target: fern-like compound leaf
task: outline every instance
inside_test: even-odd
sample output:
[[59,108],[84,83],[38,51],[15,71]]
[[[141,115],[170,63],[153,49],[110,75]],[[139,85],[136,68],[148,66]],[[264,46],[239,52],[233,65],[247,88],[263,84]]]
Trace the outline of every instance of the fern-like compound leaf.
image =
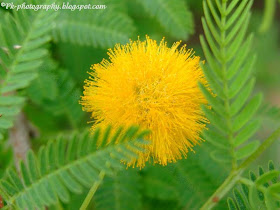
[[[98,1],[98,3],[107,6],[106,9],[86,10],[78,10],[74,11],[66,10],[58,10],[59,14],[56,20],[56,26],[53,31],[53,37],[56,42],[62,42],[75,44],[83,46],[88,46],[105,48],[112,47],[117,43],[121,43],[123,44],[129,41],[133,34],[134,34],[135,28],[131,19],[126,13],[124,13],[120,7],[114,7],[112,1]],[[76,4],[76,1],[68,1],[69,4]],[[92,1],[87,1],[88,4],[92,4]],[[120,4],[122,2],[117,2]],[[86,3],[85,1],[82,3]]]
[[[24,98],[20,96],[16,96],[16,91],[26,88],[37,75],[37,69],[41,66],[43,59],[48,53],[45,44],[51,40],[50,33],[54,24],[51,24],[57,15],[54,11],[48,11],[40,10],[36,12],[29,10],[24,10],[14,11],[11,13],[5,13],[0,27],[0,73],[1,78],[0,93],[0,113],[2,116],[0,119],[0,128],[5,129],[10,128],[13,124],[13,119],[19,112],[24,102]],[[27,3],[33,2],[30,0]]]
[[[262,95],[260,94],[250,97],[256,80],[252,77],[253,67],[257,57],[254,54],[249,56],[253,38],[251,34],[246,39],[246,34],[250,17],[250,9],[254,0],[237,0],[229,2],[218,0],[214,1],[210,0],[203,0],[203,8],[205,17],[201,18],[205,36],[200,36],[201,43],[207,62],[201,65],[212,90],[211,92],[200,84],[200,87],[212,108],[211,110],[205,107],[203,109],[210,122],[210,129],[203,134],[205,138],[216,147],[216,151],[213,151],[211,157],[218,161],[227,162],[232,162],[233,167],[237,167],[237,161],[246,158],[256,150],[259,145],[259,141],[248,141],[255,133],[260,125],[260,121],[253,119],[262,102]],[[223,135],[217,139],[213,137]],[[229,142],[220,141],[225,139]]]
[[[150,143],[142,138],[148,133],[145,131],[139,131],[139,127],[131,127],[122,131],[118,138],[117,143],[109,141],[117,134],[109,127],[104,130],[96,129],[92,136],[87,133],[80,135],[75,135],[68,141],[64,138],[59,138],[57,141],[49,143],[48,145],[41,148],[37,156],[32,152],[28,152],[26,164],[20,163],[20,173],[18,174],[12,169],[7,172],[7,179],[0,180],[0,191],[4,198],[7,204],[4,208],[8,209],[14,206],[21,209],[29,209],[42,208],[57,203],[58,199],[64,202],[68,202],[70,198],[69,191],[73,193],[81,193],[84,188],[89,188],[96,182],[102,181],[100,174],[104,173],[109,176],[114,176],[117,170],[125,168],[124,164],[120,161],[129,161],[133,158],[137,158],[137,154],[143,151],[143,145]],[[134,131],[132,135],[131,129]]]

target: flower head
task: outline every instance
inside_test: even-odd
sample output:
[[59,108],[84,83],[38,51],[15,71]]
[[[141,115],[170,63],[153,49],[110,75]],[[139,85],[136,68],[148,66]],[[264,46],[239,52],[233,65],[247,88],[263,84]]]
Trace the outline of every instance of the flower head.
[[179,42],[174,43],[172,47],[168,48],[166,43],[163,39],[159,45],[153,40],[147,37],[145,41],[131,41],[126,45],[116,45],[114,49],[110,49],[108,53],[110,60],[103,60],[100,64],[96,64],[91,67],[90,79],[85,81],[84,93],[81,102],[85,111],[91,112],[96,124],[100,125],[127,126],[132,124],[136,124],[151,130],[150,136],[151,144],[147,146],[147,152],[140,154],[138,159],[128,164],[143,167],[148,159],[152,157],[154,162],[165,165],[169,162],[173,162],[186,156],[188,152],[195,145],[201,141],[200,134],[204,127],[207,120],[204,116],[200,106],[207,103],[207,102],[198,86],[198,82],[206,84],[203,72],[199,65],[200,58],[184,46],[178,50]]

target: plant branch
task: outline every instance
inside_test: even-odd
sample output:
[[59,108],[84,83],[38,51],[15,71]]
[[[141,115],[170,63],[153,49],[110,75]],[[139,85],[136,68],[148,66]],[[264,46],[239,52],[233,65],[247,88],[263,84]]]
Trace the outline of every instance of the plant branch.
[[240,180],[240,177],[245,169],[263,153],[268,147],[272,145],[273,142],[277,140],[280,136],[280,128],[279,128],[274,132],[273,132],[271,136],[264,141],[257,150],[242,163],[237,169],[232,171],[221,186],[217,189],[214,193],[206,202],[201,208],[201,210],[208,210],[213,208],[217,203],[217,201],[221,200],[232,188],[235,184],[236,182]]
[[14,154],[14,158],[16,167],[18,167],[18,164],[19,160],[24,160],[26,156],[27,152],[30,148],[30,142],[29,127],[28,122],[26,118],[23,113],[20,113],[17,117],[14,124],[13,128],[11,128],[9,132],[10,136],[9,140],[12,146]]
[[280,137],[280,128],[277,129],[277,130],[273,132],[271,136],[264,141],[255,152],[246,159],[239,167],[240,168],[246,168],[255,160],[269,147],[273,144],[272,143]]

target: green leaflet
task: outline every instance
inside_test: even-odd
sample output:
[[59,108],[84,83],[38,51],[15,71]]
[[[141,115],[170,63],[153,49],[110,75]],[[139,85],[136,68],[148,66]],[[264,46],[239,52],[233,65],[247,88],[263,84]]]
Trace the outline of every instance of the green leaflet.
[[220,162],[229,163],[231,162],[231,158],[229,153],[228,151],[220,150],[216,150],[212,152],[211,153],[211,158],[216,161]]
[[236,159],[239,160],[240,160],[247,157],[252,154],[256,151],[260,144],[261,143],[257,140],[258,141],[253,141],[242,147],[237,150],[235,156],[236,154]]
[[203,86],[200,82],[199,86],[201,90],[205,96],[207,100],[212,106],[212,107],[215,111],[216,112],[220,115],[222,116],[226,115],[225,106],[224,108],[223,101],[221,99],[217,98],[210,93],[206,88],[207,87]]
[[267,183],[275,178],[279,177],[280,171],[275,170],[271,170],[273,171],[270,171],[266,173],[261,175],[256,181],[256,185],[262,185],[266,183]]
[[[211,111],[203,106],[203,110],[210,122],[209,130],[203,135],[217,148],[211,153],[211,157],[217,161],[227,162],[231,162],[235,168],[238,160],[241,160],[253,153],[259,145],[259,141],[255,141],[243,146],[256,132],[259,124],[254,117],[262,102],[262,95],[258,94],[251,98],[251,94],[256,80],[252,77],[251,79],[256,56],[250,54],[250,50],[254,36],[250,35],[246,39],[246,34],[250,18],[250,11],[253,1],[249,0],[242,1],[238,0],[227,2],[204,0],[203,3],[204,18],[202,18],[202,23],[205,34],[205,38],[201,35],[200,40],[206,59],[206,65],[201,65],[209,83],[212,93],[200,84],[201,89],[212,108]],[[228,144],[221,143],[220,138],[212,138],[219,135],[228,140]],[[231,205],[233,209],[235,205]]]
[[246,205],[245,200],[241,192],[235,189],[233,192],[234,196],[234,198],[240,210],[241,209],[247,209]]
[[265,6],[264,15],[262,22],[259,28],[259,31],[262,33],[266,32],[270,27],[272,24],[275,13],[276,7],[276,0],[269,0],[271,1],[266,0],[265,2]]
[[[134,136],[127,135],[134,126],[124,131],[120,136],[120,141],[117,145],[113,142],[104,147],[100,147],[97,151],[97,142],[101,139],[107,143],[114,134],[112,131],[109,136],[97,129],[93,134],[93,137],[89,137],[88,133],[73,136],[67,143],[65,139],[61,138],[54,142],[50,142],[47,146],[41,148],[39,153],[36,157],[33,152],[29,152],[27,156],[27,164],[21,163],[20,172],[19,176],[13,169],[7,171],[7,179],[0,180],[0,191],[7,203],[5,207],[7,209],[12,206],[16,206],[21,209],[27,208],[32,210],[36,207],[40,208],[56,204],[58,199],[68,203],[69,199],[69,191],[76,193],[81,193],[83,189],[92,186],[93,182],[100,181],[99,175],[101,171],[107,175],[114,175],[116,171],[125,168],[124,164],[120,161],[129,161],[133,158],[137,158],[137,152],[142,151],[144,145],[150,143],[142,139],[147,132],[138,129]],[[65,154],[70,158],[64,159]],[[84,149],[82,150],[77,150],[76,147]],[[122,138],[123,135],[127,137]],[[23,177],[22,181],[20,177]]]
[[234,146],[236,147],[242,144],[246,141],[259,129],[261,122],[259,120],[255,120],[251,122],[246,125],[238,134],[235,138]]
[[233,129],[235,132],[239,130],[249,121],[256,112],[257,110],[260,106],[262,99],[262,95],[260,94],[258,94],[249,101],[249,102],[239,114],[239,116],[238,114],[233,122]]
[[232,198],[228,198],[227,203],[228,201],[228,206],[229,210],[238,210]]

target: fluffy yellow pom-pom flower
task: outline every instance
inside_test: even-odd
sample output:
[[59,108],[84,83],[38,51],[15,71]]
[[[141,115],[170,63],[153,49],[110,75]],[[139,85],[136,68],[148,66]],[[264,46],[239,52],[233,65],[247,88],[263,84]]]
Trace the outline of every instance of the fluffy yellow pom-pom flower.
[[186,156],[189,149],[201,141],[200,134],[204,127],[207,120],[204,116],[200,106],[207,103],[207,102],[198,86],[198,82],[207,84],[199,64],[200,57],[194,55],[192,50],[187,50],[185,45],[180,49],[178,49],[180,42],[176,42],[171,48],[168,48],[166,43],[163,39],[159,45],[153,40],[147,37],[145,41],[135,41],[125,45],[116,45],[114,49],[109,50],[109,60],[104,60],[99,64],[93,65],[90,79],[85,81],[84,93],[81,102],[85,111],[91,112],[96,124],[100,125],[125,126],[136,124],[151,130],[150,136],[151,144],[147,146],[147,152],[140,154],[138,159],[127,164],[143,167],[148,159],[152,157],[154,162],[165,165],[169,162],[173,162]]

